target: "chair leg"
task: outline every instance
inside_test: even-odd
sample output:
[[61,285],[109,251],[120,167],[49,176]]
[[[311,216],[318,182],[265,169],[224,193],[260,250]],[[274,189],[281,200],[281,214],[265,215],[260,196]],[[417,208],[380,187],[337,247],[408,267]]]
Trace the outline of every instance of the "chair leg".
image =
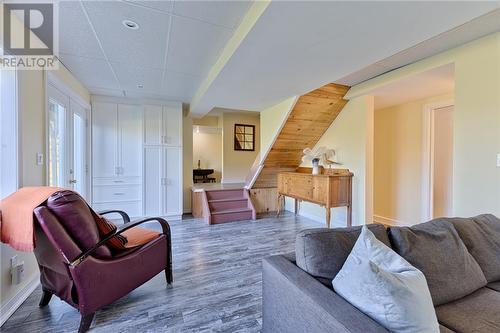
[[173,276],[172,271],[170,267],[166,267],[168,268],[165,268],[164,273],[165,271],[166,281],[169,286],[171,286],[171,285],[173,281]]
[[50,301],[52,296],[52,293],[48,291],[43,290],[42,298],[41,299],[39,303],[39,307],[43,307],[49,304]]
[[83,315],[82,314],[78,332],[79,333],[83,333],[87,332],[90,327],[95,314],[96,313],[92,313],[87,315]]

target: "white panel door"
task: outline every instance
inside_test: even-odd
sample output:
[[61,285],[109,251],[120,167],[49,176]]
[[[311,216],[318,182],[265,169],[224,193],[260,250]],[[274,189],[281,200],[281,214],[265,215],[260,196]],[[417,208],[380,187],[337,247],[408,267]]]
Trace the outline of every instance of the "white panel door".
[[164,196],[163,192],[162,177],[163,177],[162,173],[163,148],[156,146],[146,146],[144,149],[144,164],[145,168],[144,177],[144,214],[147,216],[157,216],[161,215],[162,207],[161,203]]
[[181,113],[182,115],[182,110],[170,107],[163,106],[163,120],[165,136],[165,144],[173,146],[181,146],[181,136],[182,120]]
[[142,177],[142,115],[140,107],[133,105],[126,105],[118,104],[118,120],[119,142],[119,151],[118,151],[120,163],[118,172],[120,176],[133,177]]
[[93,105],[92,120],[93,124],[92,131],[92,137],[93,157],[92,161],[93,169],[93,177],[112,177],[116,176],[116,169],[118,165],[118,159],[117,152],[118,148],[117,131],[117,105],[110,103],[96,103]]
[[181,188],[182,188],[180,172],[181,160],[181,149],[176,147],[164,148],[164,164],[165,178],[164,182],[166,197],[164,211],[165,215],[178,215],[182,214],[181,207]]
[[145,105],[143,110],[144,120],[144,144],[149,145],[155,145],[162,144],[163,133],[162,117],[162,107],[154,105]]

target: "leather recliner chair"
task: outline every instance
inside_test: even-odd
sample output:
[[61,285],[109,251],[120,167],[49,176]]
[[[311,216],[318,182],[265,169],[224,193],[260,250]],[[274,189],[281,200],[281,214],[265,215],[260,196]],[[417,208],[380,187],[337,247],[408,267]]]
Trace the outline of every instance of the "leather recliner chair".
[[[79,333],[86,332],[90,326],[96,311],[118,299],[141,285],[162,271],[165,272],[167,284],[169,285],[173,282],[172,269],[171,233],[169,225],[166,220],[156,217],[131,222],[127,214],[121,211],[107,211],[100,214],[117,213],[123,217],[124,224],[119,226],[115,232],[100,237],[95,219],[96,215],[82,198],[76,192],[62,191],[54,194],[45,202],[34,210],[36,237],[35,255],[39,266],[41,283],[43,294],[40,304],[41,307],[46,306],[54,295],[76,308],[81,314]],[[146,222],[157,221],[161,225],[163,232],[154,239],[143,245],[121,251],[111,250],[106,244],[112,237]]]

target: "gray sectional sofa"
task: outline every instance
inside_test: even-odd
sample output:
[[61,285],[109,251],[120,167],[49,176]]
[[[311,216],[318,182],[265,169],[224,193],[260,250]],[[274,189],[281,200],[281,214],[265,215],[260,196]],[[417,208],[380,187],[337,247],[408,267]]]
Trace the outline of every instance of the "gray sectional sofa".
[[[441,332],[482,333],[500,332],[500,218],[488,214],[469,218],[443,218],[409,227],[386,227],[376,224],[368,226],[377,238],[393,249],[413,265],[422,271],[426,277],[440,326]],[[301,231],[297,236],[295,253],[269,257],[263,260],[263,332],[271,333],[290,332],[296,333],[335,332],[387,332],[386,329],[354,307],[333,291],[331,281],[341,268],[359,235],[361,227],[333,229],[309,229]]]

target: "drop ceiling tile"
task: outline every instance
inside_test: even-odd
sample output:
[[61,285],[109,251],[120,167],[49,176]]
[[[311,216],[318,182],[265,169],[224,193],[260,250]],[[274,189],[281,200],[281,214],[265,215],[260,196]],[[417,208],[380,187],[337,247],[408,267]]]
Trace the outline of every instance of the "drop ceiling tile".
[[[170,15],[146,8],[135,6],[124,2],[104,1],[83,2],[92,23],[102,44],[105,53],[110,61],[125,63],[135,66],[145,65],[154,68],[161,68],[164,64],[166,45],[167,40]],[[126,28],[121,22],[126,19],[134,21],[139,24],[139,29],[135,30]]]
[[180,17],[173,17],[172,30],[170,36],[170,40],[168,54],[167,69],[172,71],[201,76],[206,75],[219,56],[223,48],[231,36],[232,32],[230,30],[202,22]]
[[196,91],[200,85],[203,79],[202,77],[195,76],[178,73],[167,71],[165,75],[165,78],[163,86],[164,93],[170,96],[176,96],[178,100],[182,100],[184,102],[189,103],[192,99]]
[[[121,87],[125,90],[136,90],[136,89],[161,93],[162,91],[162,83],[163,71],[162,69],[144,68],[137,67],[137,66],[120,63],[111,63],[112,66],[116,74]],[[142,89],[137,88],[139,84],[143,85]]]
[[124,94],[123,90],[115,89],[110,89],[95,87],[90,86],[88,87],[87,87],[92,95],[112,96],[117,97],[122,97],[125,95]]
[[172,12],[173,5],[173,1],[166,0],[158,1],[152,1],[146,0],[148,1],[130,0],[126,0],[126,2],[128,2],[142,6],[151,8],[159,10],[165,12]]
[[172,96],[154,91],[147,91],[135,89],[136,90],[130,89],[125,91],[125,96],[130,98],[147,99],[165,100],[175,102],[182,102],[182,100],[175,96]]
[[174,2],[174,13],[180,15],[197,19],[207,22],[227,27],[231,29],[235,29],[249,8],[250,4],[250,1],[191,1],[182,0]]
[[112,70],[107,62],[103,60],[81,57],[65,54],[60,54],[60,60],[73,74],[77,78],[86,86],[91,86],[112,89],[121,89],[113,74]]
[[61,53],[71,54],[99,59],[105,59],[102,51],[81,6],[80,2],[76,1],[64,1],[59,3],[59,48]]

